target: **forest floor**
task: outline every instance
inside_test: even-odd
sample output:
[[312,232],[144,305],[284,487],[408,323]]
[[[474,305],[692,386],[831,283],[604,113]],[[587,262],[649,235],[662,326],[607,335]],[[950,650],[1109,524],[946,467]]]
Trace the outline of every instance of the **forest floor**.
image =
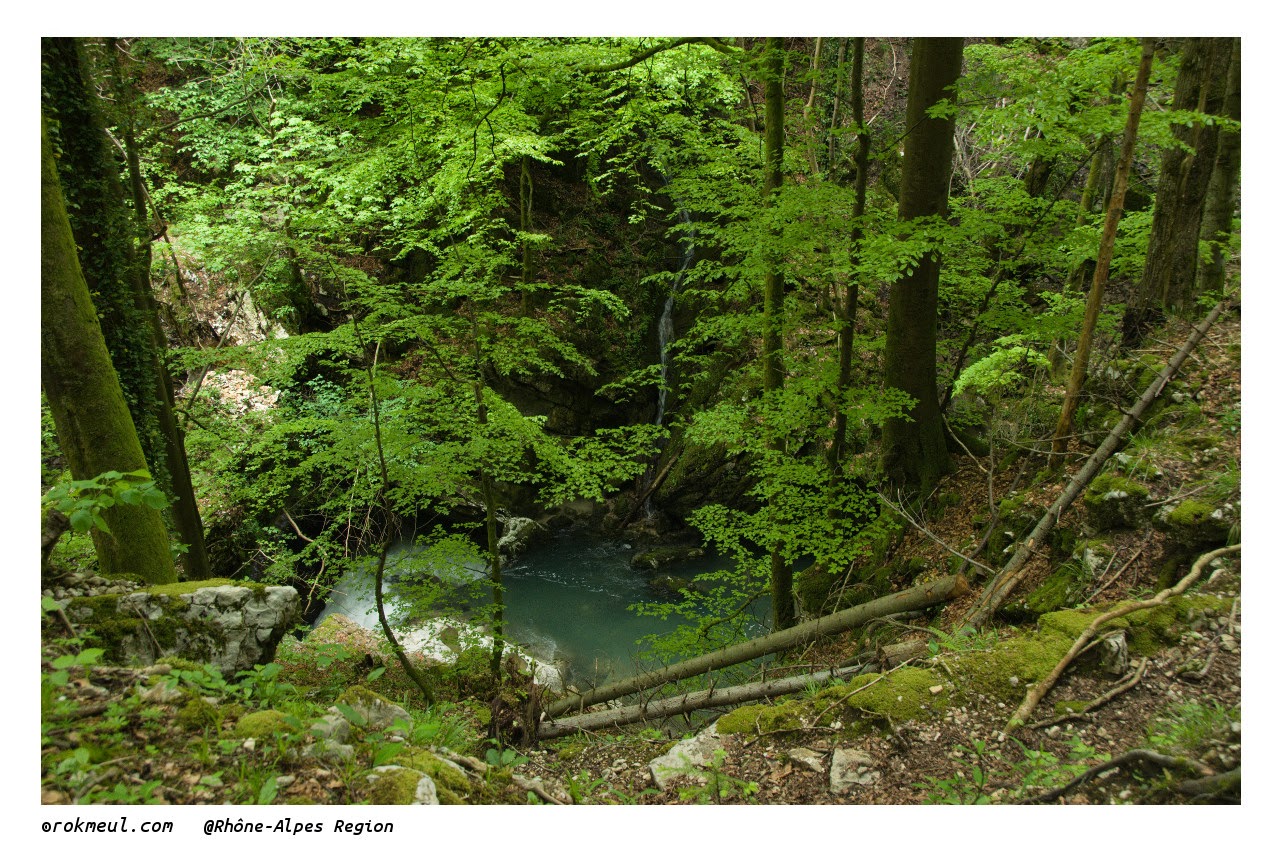
[[[1004,733],[1018,698],[980,696],[966,704],[903,720],[871,715],[873,731],[853,735],[849,714],[831,711],[823,722],[760,733],[723,733],[715,744],[724,753],[657,790],[649,764],[697,726],[669,720],[657,727],[636,726],[495,752],[499,763],[528,778],[538,778],[559,797],[586,803],[682,804],[686,803],[833,804],[1004,803],[1032,800],[1103,762],[1136,750],[1180,757],[1192,771],[1167,771],[1156,757],[1091,777],[1053,801],[1066,804],[1177,803],[1197,800],[1176,784],[1199,773],[1227,773],[1241,764],[1241,643],[1238,558],[1227,557],[1209,580],[1192,591],[1211,593],[1221,602],[1180,629],[1175,641],[1151,653],[1138,683],[1086,715],[1055,714],[1054,703],[1090,701],[1116,687],[1117,677],[1070,668],[1026,726]],[[57,720],[46,720],[43,736],[42,802],[162,800],[171,803],[303,802],[341,804],[371,800],[360,769],[307,758],[287,762],[227,735],[239,715],[223,713],[216,727],[202,726],[171,701],[137,697],[142,670],[71,666],[70,680],[55,692]],[[1224,316],[1183,368],[1184,403],[1195,405],[1197,414],[1167,417],[1159,434],[1142,433],[1124,449],[1148,469],[1149,503],[1177,502],[1217,485],[1221,475],[1240,469],[1240,314]],[[995,501],[1017,489],[1042,513],[1071,473],[1032,485],[1033,453],[1028,460],[989,474],[982,460],[962,456],[935,496],[948,506],[924,525],[953,550],[971,552]],[[1090,609],[1154,594],[1164,568],[1170,539],[1157,522],[1107,532],[1110,561],[1086,586]],[[936,668],[1035,628],[1034,621],[971,632],[958,628],[978,594],[976,589],[924,622],[903,627],[896,636],[928,642],[921,664]],[[784,660],[827,668],[868,647],[836,638]],[[946,571],[947,550],[910,527],[894,557],[923,557]],[[851,752],[866,766],[852,784],[833,792],[830,766],[837,752]],[[57,622],[47,626],[43,668],[47,679],[60,652]],[[1078,502],[1060,522],[1064,533],[1086,538],[1085,511]],[[484,801],[523,803],[527,793],[494,791]],[[1154,345],[1152,354],[1167,360],[1180,341],[1169,328],[1170,347]],[[1025,582],[1033,588],[1049,574],[1048,562]],[[1238,787],[1212,800],[1238,800]],[[352,653],[364,656],[366,645],[351,644]],[[1238,510],[1239,489],[1227,493]]]

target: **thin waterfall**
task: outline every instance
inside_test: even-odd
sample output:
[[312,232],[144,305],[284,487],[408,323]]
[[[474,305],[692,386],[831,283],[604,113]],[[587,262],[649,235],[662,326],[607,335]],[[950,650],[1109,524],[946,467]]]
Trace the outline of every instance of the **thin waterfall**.
[[[673,314],[676,297],[687,271],[693,262],[695,250],[690,215],[673,196],[673,202],[685,231],[681,239],[684,246],[684,251],[678,271],[667,296],[658,324],[658,334],[660,369],[659,387],[655,425],[661,427],[664,421],[668,392],[669,348],[674,336]],[[646,518],[653,518],[650,489],[655,473],[655,463],[650,463],[645,473],[641,489],[647,493],[642,509]],[[661,440],[657,446],[659,453],[665,442]],[[663,173],[664,184],[669,186],[669,181]]]
[[[668,387],[667,381],[669,362],[669,346],[674,334],[673,321],[673,308],[678,291],[687,271],[694,259],[694,245],[691,232],[686,229],[688,235],[684,238],[685,250],[680,267],[665,302],[658,326],[660,370],[659,392],[655,425],[661,426],[664,419]],[[687,229],[691,220],[686,210],[678,207],[678,215]]]

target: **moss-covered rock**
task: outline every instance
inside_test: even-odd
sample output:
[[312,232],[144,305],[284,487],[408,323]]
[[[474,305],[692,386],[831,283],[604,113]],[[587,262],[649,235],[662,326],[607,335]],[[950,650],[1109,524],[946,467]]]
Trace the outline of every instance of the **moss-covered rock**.
[[407,710],[365,687],[357,685],[348,688],[337,698],[337,703],[349,706],[364,719],[366,728],[370,730],[383,730],[399,720],[407,726],[411,725],[412,719]]
[[1176,506],[1160,512],[1157,517],[1158,524],[1167,531],[1169,540],[1180,550],[1191,552],[1208,550],[1225,544],[1231,527],[1231,522],[1225,509],[1194,499],[1186,499]]
[[1182,595],[1171,598],[1161,606],[1132,613],[1126,616],[1131,626],[1131,640],[1133,652],[1141,656],[1150,656],[1164,648],[1176,644],[1185,632],[1202,627],[1208,615],[1225,613],[1231,609],[1233,603],[1230,598],[1222,598],[1212,595]]
[[812,701],[816,709],[821,711],[843,701],[845,708],[859,711],[873,718],[901,721],[920,718],[943,707],[948,700],[945,689],[936,694],[930,691],[944,682],[935,670],[905,666],[889,674],[868,674],[853,678],[848,683],[830,687],[817,695]]
[[438,789],[430,777],[417,770],[397,765],[385,765],[374,768],[366,778],[369,783],[369,804],[380,805],[438,804]]
[[284,733],[289,732],[294,728],[285,713],[272,709],[250,712],[242,717],[236,723],[231,735],[241,738],[269,738],[276,733]]
[[393,762],[410,768],[430,777],[434,782],[439,803],[445,805],[454,805],[467,804],[475,788],[461,768],[424,751],[415,751],[397,756]]
[[193,696],[179,710],[175,718],[179,726],[190,731],[197,732],[207,729],[218,728],[221,722],[221,715],[218,709],[201,697]]
[[666,566],[699,558],[705,556],[706,551],[702,547],[670,545],[666,546],[655,547],[635,555],[630,562],[633,567],[641,569],[658,569]]
[[1150,490],[1145,486],[1121,475],[1108,473],[1098,476],[1084,492],[1084,501],[1090,527],[1100,532],[1115,529],[1134,528],[1146,522],[1143,510],[1149,500]]
[[717,720],[716,729],[722,734],[744,734],[755,735],[765,733],[775,733],[802,729],[805,725],[805,719],[811,709],[807,703],[802,701],[787,701],[771,705],[751,705],[740,707]]
[[1000,701],[1019,701],[1025,693],[1027,684],[1039,681],[1053,669],[1071,644],[1072,639],[1056,631],[1043,629],[1037,633],[1018,636],[1001,642],[992,649],[961,654],[946,661],[955,674],[955,684],[962,689],[964,698],[971,701],[980,693]]
[[1029,615],[1036,616],[1075,605],[1083,601],[1096,571],[1112,552],[1106,544],[1098,540],[1091,540],[1078,544],[1071,558],[1056,565],[1050,575],[1028,595],[1022,606]]
[[985,550],[990,560],[999,560],[1020,540],[1024,538],[1037,524],[1043,511],[1029,501],[1026,493],[1019,493],[1003,499],[997,506],[996,528],[991,534]]

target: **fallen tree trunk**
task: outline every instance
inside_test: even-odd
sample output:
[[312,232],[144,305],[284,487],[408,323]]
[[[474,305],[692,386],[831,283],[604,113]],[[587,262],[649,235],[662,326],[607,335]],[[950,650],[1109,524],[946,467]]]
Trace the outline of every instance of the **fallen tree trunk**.
[[539,724],[536,734],[539,739],[550,739],[582,731],[624,726],[633,723],[687,713],[694,710],[733,705],[798,692],[812,684],[848,679],[870,667],[865,664],[786,678],[690,693],[661,700],[560,719],[550,719]]
[[1144,414],[1229,303],[1224,300],[1215,306],[1202,322],[1194,327],[1191,335],[1130,410],[1126,411],[1120,421],[1081,469],[1070,481],[1036,526],[1018,548],[1005,566],[989,580],[979,600],[966,618],[966,624],[977,627],[985,624],[1025,577],[1031,559],[1043,544],[1061,516],[1100,471],[1106,461],[1120,446]]
[[574,709],[580,709],[667,683],[685,679],[699,674],[761,657],[823,636],[848,630],[873,619],[895,613],[921,609],[947,601],[968,591],[968,585],[963,576],[958,574],[915,587],[808,622],[659,669],[557,700],[546,708],[545,714],[553,718]]

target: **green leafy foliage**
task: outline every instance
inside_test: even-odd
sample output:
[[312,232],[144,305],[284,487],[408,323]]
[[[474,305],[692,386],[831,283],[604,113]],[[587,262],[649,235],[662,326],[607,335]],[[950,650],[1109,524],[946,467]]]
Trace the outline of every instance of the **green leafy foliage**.
[[42,507],[55,509],[67,515],[73,531],[84,534],[94,527],[103,532],[111,532],[100,513],[117,504],[142,505],[160,511],[168,505],[168,498],[154,483],[146,469],[130,472],[106,471],[89,480],[67,481],[55,485],[42,496]]

